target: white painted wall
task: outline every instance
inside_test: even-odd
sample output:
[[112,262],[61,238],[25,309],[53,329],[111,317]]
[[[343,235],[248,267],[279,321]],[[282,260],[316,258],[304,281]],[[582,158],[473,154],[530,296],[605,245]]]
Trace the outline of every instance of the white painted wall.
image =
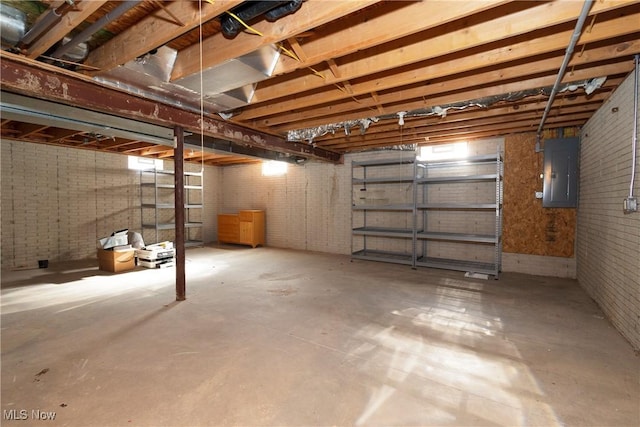
[[[2,141],[0,145],[1,165],[0,183],[1,199],[1,258],[2,268],[38,267],[37,260],[46,259],[52,262],[96,257],[97,239],[108,235],[115,230],[127,228],[133,231],[140,231],[139,173],[128,170],[127,156],[123,155],[20,142]],[[219,176],[218,168],[205,167],[205,220],[204,234],[206,242],[216,239],[217,183]],[[199,165],[188,164],[186,168],[199,170]],[[172,161],[165,161],[165,165],[172,166]]]
[[[344,254],[351,254],[351,162],[355,160],[412,156],[413,152],[382,151],[347,155],[342,165],[313,162],[300,166],[290,165],[287,175],[276,177],[262,177],[261,165],[242,165],[222,168],[222,187],[220,213],[231,213],[243,209],[261,209],[266,211],[266,242],[270,246]],[[482,259],[486,257],[486,250],[478,251],[478,246],[466,246],[434,243],[430,249],[434,256],[448,257],[462,250],[469,259]],[[495,138],[469,144],[471,155],[494,153],[498,147],[503,148],[503,138]],[[454,196],[467,201],[483,197],[473,185],[470,192],[452,192],[450,186],[433,186],[430,191]],[[390,224],[400,227],[408,225],[401,215],[394,213],[384,213],[380,219],[381,223]],[[382,244],[384,250],[410,250],[410,240],[391,241],[387,238]],[[452,216],[450,212],[435,215],[431,225],[435,228],[447,226]],[[487,222],[473,219],[462,226],[469,232],[483,232],[477,227],[486,228]],[[402,202],[402,187],[393,192],[389,191],[384,197]],[[493,232],[492,220],[487,231]],[[496,191],[490,188],[490,196]]]
[[[609,99],[586,124],[582,133],[577,238],[577,269],[579,282],[602,308],[613,323],[632,344],[635,349],[640,349],[640,212],[625,215],[622,210],[624,197],[628,195],[632,166],[633,100],[634,80],[631,74]],[[636,164],[635,195],[640,197],[640,152]]]

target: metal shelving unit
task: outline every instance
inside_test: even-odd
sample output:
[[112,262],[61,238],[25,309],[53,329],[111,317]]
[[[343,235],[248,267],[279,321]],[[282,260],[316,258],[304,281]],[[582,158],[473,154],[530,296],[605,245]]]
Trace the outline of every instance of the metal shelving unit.
[[[148,242],[148,233],[145,237],[145,231],[153,231],[154,243],[163,240],[161,235],[163,231],[175,230],[174,215],[174,186],[173,181],[174,172],[169,170],[141,170],[140,175],[141,220],[144,242]],[[185,206],[185,235],[187,239],[184,246],[203,246],[203,220],[204,216],[203,195],[203,172],[184,172]]]
[[[466,271],[491,275],[497,278],[501,268],[502,240],[502,184],[503,164],[501,156],[497,154],[468,157],[464,160],[445,160],[430,162],[419,162],[421,174],[416,179],[418,199],[416,203],[418,222],[424,229],[416,233],[418,251],[415,262],[416,266]],[[472,194],[479,199],[462,202],[458,200],[449,201],[435,200],[443,197],[439,194],[456,193],[447,191],[449,184],[458,184],[468,196]],[[449,252],[455,255],[451,257],[431,256],[430,246],[431,242],[444,242],[450,247]],[[430,216],[443,215],[458,215],[462,224],[454,225],[443,225],[433,226],[432,223],[440,223],[440,217],[430,222]],[[429,186],[437,186],[439,190],[445,189],[434,197],[429,196]],[[483,224],[480,231],[476,230],[470,231],[464,228],[479,223]],[[465,245],[465,250],[452,249],[461,245]]]
[[352,258],[399,263],[413,266],[415,261],[415,170],[416,156],[412,155],[398,159],[387,159],[352,162],[352,192],[353,196],[352,229]]
[[[500,153],[470,157],[464,160],[420,161],[413,157],[352,162],[352,258],[398,263],[406,265],[457,270],[488,274],[497,278],[501,268],[502,240],[502,185],[503,163]],[[450,216],[454,214],[462,218],[462,228],[454,226],[450,229],[432,226],[430,219],[442,214]],[[449,245],[450,257],[432,256],[430,246],[439,243]],[[458,185],[459,194],[476,194],[476,200],[460,200],[460,196],[447,199],[447,195],[457,193],[446,191],[450,185]],[[429,193],[429,187],[443,189],[444,197],[432,197]],[[388,193],[405,195],[397,199],[386,198]],[[456,245],[474,246],[471,250],[458,250]],[[370,197],[371,188],[380,193],[383,197]],[[480,224],[481,230],[464,229],[470,225]],[[470,259],[461,255],[473,253]],[[398,184],[405,187],[398,190]]]

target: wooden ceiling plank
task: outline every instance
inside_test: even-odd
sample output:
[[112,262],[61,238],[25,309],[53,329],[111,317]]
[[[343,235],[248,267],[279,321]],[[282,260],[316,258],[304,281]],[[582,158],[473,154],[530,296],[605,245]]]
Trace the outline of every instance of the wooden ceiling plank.
[[[428,104],[421,98],[396,106],[399,110],[408,111],[429,107],[467,101],[487,97],[536,88],[552,86],[557,76],[550,74],[545,76],[526,79],[510,83],[502,83],[494,86],[481,88],[473,88],[455,93],[446,93],[429,98]],[[633,62],[626,61],[618,64],[599,66],[579,70],[575,72],[573,77],[577,81],[605,75],[613,75],[627,73],[633,69]],[[305,122],[304,125],[318,126],[330,123],[334,123],[357,118],[367,117],[368,110],[362,109],[349,114],[337,113],[336,115],[320,117],[316,119]],[[282,128],[274,128],[275,131],[285,132],[290,125]]]
[[172,158],[173,156],[173,149],[169,150],[171,151],[167,151],[162,153],[157,156],[157,158],[161,159]]
[[[454,133],[447,133],[440,136],[412,136],[400,139],[398,136],[394,140],[371,143],[364,143],[344,144],[339,147],[331,147],[337,150],[344,153],[356,151],[363,151],[396,145],[407,144],[413,144],[426,145],[436,143],[455,142],[473,139],[501,136],[506,134],[524,132],[535,132],[539,121],[534,121],[526,122],[515,125],[509,122],[483,130],[474,130],[462,131]],[[587,119],[579,119],[579,120],[555,123],[544,128],[571,127],[584,125]]]
[[66,129],[56,128],[52,128],[49,132],[53,139],[49,142],[54,142],[69,138],[75,136],[84,134],[85,132],[81,131]]
[[[202,49],[204,56],[202,60],[202,68],[206,69],[254,51],[261,47],[286,40],[306,31],[376,3],[379,0],[359,0],[341,1],[307,0],[297,12],[282,18],[273,23],[265,21],[259,22],[251,27],[263,34],[262,37],[242,32],[232,41],[227,40],[221,32],[202,41]],[[179,52],[175,64],[171,80],[175,80],[200,71],[200,45],[194,45]]]
[[[295,78],[282,79],[280,84],[261,85],[254,94],[253,103],[260,103],[288,96],[293,93],[308,91],[337,83],[343,80],[351,80],[405,66],[494,42],[503,41],[511,37],[575,19],[583,4],[574,1],[550,2],[516,14],[504,16],[491,21],[401,46],[391,51],[374,48],[369,51],[359,52],[353,60],[343,62],[340,67],[341,73],[340,79],[327,74],[324,79],[314,79],[312,75],[304,74]],[[518,44],[525,49],[518,49],[518,45],[508,47],[509,60],[531,56],[529,49],[540,51],[544,48],[546,52],[565,48],[573,32],[572,30],[538,38]],[[593,32],[582,36],[579,43],[586,43],[600,39],[637,32],[640,13],[597,24]],[[631,2],[606,1],[595,3],[602,8],[604,5],[620,7]],[[375,89],[379,91],[389,88],[381,84]],[[505,57],[505,48],[499,52]],[[562,10],[548,10],[554,7]],[[602,10],[594,6],[592,10]],[[543,48],[545,41],[549,45]],[[357,95],[363,93],[356,90]],[[426,75],[421,74],[421,80]]]
[[[423,128],[416,128],[417,136],[427,136],[432,134],[445,132],[451,135],[454,131],[476,129],[481,131],[489,129],[495,129],[495,126],[504,127],[506,122],[513,126],[518,126],[531,123],[539,123],[541,117],[536,114],[527,114],[525,115],[519,115],[503,116],[498,118],[494,118],[490,120],[481,119],[455,123],[445,123],[440,125],[430,126]],[[592,112],[580,112],[563,115],[554,115],[553,118],[549,117],[549,123],[564,121],[587,120],[592,116]]]
[[27,138],[33,135],[41,132],[50,127],[47,125],[43,125],[21,122],[14,128],[20,132],[19,138]]
[[[464,119],[428,123],[426,120],[417,120],[418,123],[414,125],[412,132],[419,136],[424,133],[436,131],[440,132],[448,130],[459,129],[483,125],[499,124],[506,122],[512,122],[524,120],[535,120],[539,121],[541,115],[540,111],[529,111],[519,112],[519,110],[510,110],[505,108],[495,110],[509,110],[501,114],[487,114],[493,112],[483,110],[464,115]],[[316,144],[325,147],[334,147],[339,145],[357,141],[365,143],[370,142],[372,143],[384,138],[397,138],[398,134],[398,129],[397,124],[388,126],[384,131],[377,132],[374,134],[353,136],[348,140],[343,137],[332,140],[320,140],[314,141]],[[601,104],[601,102],[594,102],[584,106],[574,106],[570,108],[553,108],[550,112],[550,117],[564,117],[564,119],[570,118],[570,115],[581,114],[581,119],[590,117],[597,109]]]
[[[527,69],[527,65],[509,67],[507,62],[512,54],[518,59],[526,56],[528,52],[533,56],[544,53],[534,49],[526,41],[526,46],[514,46],[509,49],[500,48],[451,61],[426,66],[419,69],[398,73],[392,77],[375,79],[361,83],[352,85],[355,94],[368,93],[380,86],[384,89],[395,86],[396,82],[412,83],[427,76],[432,79],[468,72],[496,64],[507,64],[503,72],[499,70],[480,73],[457,81],[465,81],[465,86],[503,80],[522,76],[523,70],[528,73],[556,70],[562,59],[560,55],[550,59],[532,60],[532,66]],[[269,112],[268,127],[289,121],[288,116],[294,115],[299,119],[303,116],[299,109],[331,101],[338,101],[341,97],[347,105],[352,100],[328,90],[322,94],[315,94],[311,96],[300,96],[296,98],[298,110],[294,112],[293,101],[276,102],[269,111],[262,107],[248,107],[236,118],[243,120]],[[631,40],[603,47],[586,50],[582,56],[573,58],[570,62],[570,66],[577,66],[608,59],[620,58],[640,52],[640,40]],[[386,105],[411,97],[405,90],[395,90],[392,95],[380,96],[379,102]],[[414,96],[425,96],[433,93],[439,87],[448,85],[444,82],[425,86],[422,93]],[[333,104],[330,109],[334,113],[340,110],[339,105]],[[284,103],[283,116],[274,117]],[[314,109],[319,116],[323,108]],[[554,45],[550,51],[559,50]],[[496,51],[500,52],[502,56],[498,56]],[[369,102],[370,107],[376,105]]]
[[481,12],[510,2],[503,0],[486,0],[469,2],[448,2],[444,8],[443,3],[427,1],[417,2],[387,2],[379,7],[365,10],[352,20],[345,22],[337,21],[328,25],[328,36],[315,38],[303,44],[307,57],[307,61],[299,62],[283,58],[276,68],[275,74],[286,74],[302,68],[322,62],[327,58],[336,58],[395,40]]
[[75,8],[66,13],[61,19],[59,23],[48,30],[38,39],[27,48],[27,57],[34,59],[45,53],[50,48],[60,41],[73,30],[107,2],[104,0],[84,0],[76,3]]
[[[154,146],[154,144],[142,141],[135,141],[145,145],[141,145],[137,147],[128,149],[126,150],[122,150],[122,152],[128,154],[133,155],[137,155],[142,157],[144,156],[143,152],[150,147]],[[134,154],[137,153],[139,154]]]
[[[393,104],[396,111],[406,111],[456,102],[462,102],[481,97],[479,93],[487,93],[486,87],[478,92],[468,91],[475,86],[483,87],[482,80],[476,80],[474,75],[474,79],[468,78],[453,79],[438,85],[426,86],[422,91],[418,90],[393,92],[381,97],[381,101],[388,105]],[[367,117],[371,116],[371,111],[366,109],[376,106],[371,100],[365,99],[358,105],[351,101],[346,101],[328,108],[318,108],[311,113],[315,116],[310,117],[300,112],[296,112],[292,115],[288,114],[284,116],[272,117],[268,119],[272,129],[276,132],[285,132],[296,125],[301,128]],[[566,76],[563,82],[578,81],[603,76],[610,76],[627,72],[629,65],[628,61],[621,61],[617,63],[575,70],[572,75]],[[528,81],[530,74],[528,64],[515,66],[498,71],[486,73],[491,77],[496,73],[505,77],[484,81],[507,82],[513,80]],[[515,83],[517,90],[524,90],[552,85],[556,78],[552,70],[548,70],[544,80],[545,84],[541,86],[526,86]],[[443,98],[441,94],[462,90],[471,96],[476,93],[476,97],[465,99],[456,98],[456,101],[438,102],[454,98],[451,96]],[[499,93],[493,93],[489,96],[501,95]],[[477,77],[484,77],[480,73]]]
[[142,157],[143,156],[150,155],[152,154],[163,153],[174,149],[171,147],[163,145],[152,145],[147,147],[141,152]]
[[[135,144],[140,144],[141,142],[142,141],[132,140],[127,140],[127,141],[116,143],[118,144],[111,145],[106,148],[106,150],[115,150],[119,152],[125,153],[125,151],[123,150],[117,150],[120,148]],[[100,144],[100,141],[96,141],[96,143]]]
[[199,3],[190,1],[173,1],[165,6],[166,10],[177,17],[185,26],[177,26],[174,22],[161,19],[151,15],[121,33],[103,45],[92,51],[85,62],[85,64],[107,71],[136,58],[150,51],[195,28],[200,24],[210,20],[241,3],[241,0],[216,0],[214,4],[202,0],[202,17],[199,13]]

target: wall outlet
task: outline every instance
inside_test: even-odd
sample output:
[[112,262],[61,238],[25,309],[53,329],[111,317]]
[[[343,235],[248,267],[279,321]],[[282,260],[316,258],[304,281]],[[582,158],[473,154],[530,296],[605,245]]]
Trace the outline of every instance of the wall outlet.
[[543,197],[543,192],[536,191],[535,194],[535,198],[538,199],[542,199]]
[[623,209],[625,214],[626,214],[639,211],[638,210],[638,205],[637,198],[635,197],[628,197],[624,199],[623,204]]

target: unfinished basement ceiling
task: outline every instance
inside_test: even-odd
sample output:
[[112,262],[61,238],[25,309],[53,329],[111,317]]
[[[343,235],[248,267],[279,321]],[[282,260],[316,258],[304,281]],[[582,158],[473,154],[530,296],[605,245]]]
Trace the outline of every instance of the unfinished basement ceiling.
[[[266,151],[298,159],[313,158],[335,161],[334,154],[402,145],[441,143],[536,131],[584,3],[576,0],[536,1],[335,1],[273,2],[291,10],[277,19],[267,19],[264,14],[251,18],[246,9],[258,2],[224,1],[168,1],[112,2],[92,0],[30,2],[4,0],[0,3],[23,11],[26,33],[53,10],[61,10],[62,17],[29,43],[4,41],[2,90],[58,101],[52,93],[32,91],[5,76],[15,60],[48,72],[55,68],[71,78],[90,79],[99,87],[108,87],[196,114],[202,109],[207,122],[217,126],[235,126],[264,136],[264,141],[254,144],[255,136],[238,141],[260,158]],[[633,68],[633,55],[640,53],[640,1],[621,0],[593,2],[560,87],[545,124],[545,129],[583,126]],[[54,127],[33,129],[32,124],[2,119],[2,137],[82,147],[87,135],[64,135],[72,131]],[[65,58],[77,64],[52,60],[65,37],[70,40],[107,15],[118,15],[79,45],[86,47],[86,58]],[[130,154],[171,157],[172,150],[134,139],[119,145],[111,141],[95,141],[93,149],[125,151]],[[245,17],[239,33],[232,38],[221,31],[221,19],[239,21],[232,16]],[[206,129],[204,133],[222,142],[226,139]],[[66,100],[70,105],[82,106],[78,99]]]

